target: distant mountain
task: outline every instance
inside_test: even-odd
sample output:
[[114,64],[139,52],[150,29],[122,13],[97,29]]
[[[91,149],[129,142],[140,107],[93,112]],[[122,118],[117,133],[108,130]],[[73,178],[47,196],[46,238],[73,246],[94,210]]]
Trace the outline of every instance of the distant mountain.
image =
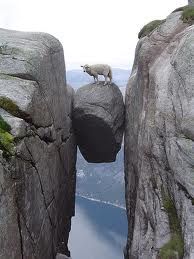
[[102,201],[109,202],[120,206],[125,207],[124,190],[124,170],[123,159],[124,161],[123,154],[123,146],[117,156],[116,162],[112,163],[101,163],[97,164],[93,163],[89,163],[85,161],[80,152],[78,150],[77,159],[77,195],[86,196],[84,197],[93,198]]
[[[79,69],[81,70],[68,70],[66,74],[67,76],[67,83],[73,87],[75,89],[76,89],[86,84],[93,82],[93,77],[89,76],[88,74],[83,72],[83,70]],[[113,75],[113,82],[115,82],[119,87],[123,88],[123,87],[125,88],[129,78],[130,74],[130,70],[126,70],[118,68],[114,68],[112,69]],[[104,80],[103,76],[101,77],[100,75],[100,80]]]

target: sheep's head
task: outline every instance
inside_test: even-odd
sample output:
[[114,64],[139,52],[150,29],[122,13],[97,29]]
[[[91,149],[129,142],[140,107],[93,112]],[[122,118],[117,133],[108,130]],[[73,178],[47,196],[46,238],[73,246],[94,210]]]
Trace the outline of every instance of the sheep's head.
[[90,66],[87,64],[83,66],[80,66],[83,68],[83,72],[89,72],[90,70]]

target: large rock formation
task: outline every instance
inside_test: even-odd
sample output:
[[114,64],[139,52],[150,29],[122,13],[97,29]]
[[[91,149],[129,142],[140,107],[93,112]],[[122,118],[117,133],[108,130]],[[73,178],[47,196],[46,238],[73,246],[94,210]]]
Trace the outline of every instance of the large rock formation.
[[190,5],[194,5],[194,0],[188,0],[188,4]]
[[19,259],[47,259],[55,258],[57,249],[68,255],[67,242],[70,226],[71,217],[74,213],[75,177],[75,166],[76,148],[71,123],[72,90],[66,88],[65,75],[65,67],[62,47],[58,40],[48,34],[38,33],[25,33],[0,29],[0,36],[0,147],[1,151],[0,156],[0,258]]
[[139,258],[143,259],[166,258],[181,258],[188,259],[194,258],[194,61],[194,27],[183,23],[181,19],[181,12],[174,12],[159,27],[138,42],[133,69],[126,92],[126,116],[125,139],[125,164],[126,198],[129,227],[128,239],[125,254],[126,259]]
[[85,159],[89,162],[93,162],[97,163],[104,162],[111,162],[115,161],[117,154],[121,147],[123,133],[124,111],[124,106],[122,94],[117,86],[114,84],[104,86],[102,81],[99,85],[95,84],[89,84],[78,89],[75,95],[74,102],[73,119],[73,123],[76,135],[77,142],[81,152]]

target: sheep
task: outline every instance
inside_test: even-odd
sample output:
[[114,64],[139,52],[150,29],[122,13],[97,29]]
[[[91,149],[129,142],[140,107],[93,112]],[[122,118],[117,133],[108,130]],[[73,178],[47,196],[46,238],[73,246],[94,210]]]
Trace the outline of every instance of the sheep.
[[112,82],[112,71],[110,66],[105,64],[101,64],[91,65],[85,64],[87,65],[81,66],[83,68],[83,72],[87,72],[89,75],[93,76],[94,80],[94,84],[95,83],[99,84],[98,77],[98,75],[102,75],[106,78],[105,79],[104,85],[108,84],[107,80],[108,76],[110,80],[110,85]]

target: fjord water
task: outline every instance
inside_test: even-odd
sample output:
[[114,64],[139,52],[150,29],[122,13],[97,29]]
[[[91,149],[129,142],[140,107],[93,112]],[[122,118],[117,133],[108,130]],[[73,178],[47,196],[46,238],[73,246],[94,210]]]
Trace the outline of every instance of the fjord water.
[[70,234],[69,246],[71,253],[72,259],[123,259],[123,249],[125,245],[126,241],[127,233],[127,223],[126,212],[124,209],[105,203],[87,199],[82,197],[77,196],[76,201],[76,214],[72,221],[72,226]]

